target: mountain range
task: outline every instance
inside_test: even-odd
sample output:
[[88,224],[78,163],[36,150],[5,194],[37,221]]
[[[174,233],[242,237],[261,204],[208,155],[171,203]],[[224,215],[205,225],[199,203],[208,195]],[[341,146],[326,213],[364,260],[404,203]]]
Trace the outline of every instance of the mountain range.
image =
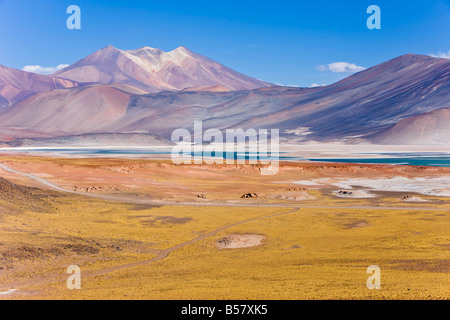
[[42,139],[92,134],[112,134],[123,139],[123,134],[156,135],[168,139],[175,128],[186,128],[192,131],[193,121],[202,120],[204,129],[213,128],[278,128],[283,141],[302,143],[309,141],[354,143],[367,142],[386,144],[450,144],[450,60],[420,55],[406,54],[354,74],[329,86],[310,88],[282,87],[248,77],[183,47],[167,52],[147,47],[125,51],[108,46],[49,76],[35,75],[4,67],[0,69],[0,103],[4,100],[0,118],[0,141],[15,144],[28,137],[27,143]]
[[6,67],[0,64],[0,110],[8,107],[37,93],[43,92],[56,89],[75,87],[80,85],[75,81],[37,74]]
[[135,50],[124,51],[111,46],[107,46],[68,67],[53,74],[54,77],[69,79],[79,82],[93,82],[105,84],[117,83],[130,85],[143,90],[148,93],[152,93],[167,90],[179,91],[191,87],[214,86],[219,85],[229,90],[246,90],[269,86],[266,82],[254,79],[232,70],[208,58],[192,52],[185,47],[181,46],[169,52],[165,52],[156,48],[145,47]]

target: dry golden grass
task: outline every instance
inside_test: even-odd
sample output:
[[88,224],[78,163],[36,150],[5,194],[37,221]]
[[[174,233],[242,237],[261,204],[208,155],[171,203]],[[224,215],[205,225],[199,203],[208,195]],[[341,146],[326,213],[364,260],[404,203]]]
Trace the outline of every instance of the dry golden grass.
[[[449,212],[426,210],[430,206],[441,209],[450,208],[448,199],[428,196],[421,197],[435,201],[427,203],[405,203],[395,194],[387,194],[375,199],[346,199],[333,197],[327,189],[307,191],[317,199],[304,201],[284,201],[284,207],[242,207],[181,205],[153,207],[149,205],[106,201],[77,195],[64,195],[49,191],[46,197],[41,189],[39,210],[23,209],[23,204],[14,212],[3,212],[0,216],[0,291],[15,287],[20,291],[0,298],[16,299],[448,299],[450,295]],[[281,203],[272,199],[238,199],[241,188],[274,188],[270,180],[250,175],[248,179],[238,174],[229,174],[229,190],[220,189],[226,182],[201,177],[194,179],[187,175],[178,180],[167,172],[152,178],[162,183],[177,183],[188,190],[216,190],[212,197],[247,203]],[[229,234],[260,234],[266,236],[261,246],[247,248],[218,250],[216,242]],[[82,290],[69,290],[66,286],[66,268],[70,265],[80,265],[82,273]],[[366,286],[368,265],[378,265],[381,269],[381,290],[369,290]],[[245,222],[180,247],[176,246],[205,235],[210,232],[240,222]],[[66,166],[86,165],[86,159],[64,160]],[[174,248],[166,258],[156,261],[149,261],[169,248]],[[4,207],[11,211],[11,203],[0,199],[0,212]],[[381,208],[386,206],[414,208],[414,210],[391,210]],[[348,208],[325,208],[342,206],[370,206],[374,209]],[[293,209],[290,204],[323,207]],[[50,160],[32,159],[35,166],[40,160],[46,167]],[[20,158],[17,163],[27,163],[25,158]],[[149,173],[142,169],[142,173],[150,177]]]
[[[174,251],[166,259],[130,268],[121,269],[95,277],[88,276],[90,271],[148,259],[155,255],[143,252],[132,253],[124,245],[123,252],[100,247],[98,254],[91,254],[86,261],[79,256],[63,255],[56,265],[33,260],[24,264],[39,265],[35,273],[48,269],[47,273],[63,274],[69,264],[78,264],[82,271],[82,290],[68,290],[63,280],[25,288],[29,295],[14,295],[13,298],[97,299],[345,299],[387,299],[447,299],[450,293],[448,239],[449,216],[438,212],[340,209],[301,209],[290,214],[252,221],[230,228],[210,237]],[[32,246],[46,247],[46,243],[58,243],[56,230],[64,234],[58,236],[77,244],[88,238],[104,245],[122,239],[135,240],[135,247],[144,244],[148,247],[158,249],[170,247],[222,226],[258,216],[265,216],[290,210],[277,208],[163,207],[137,211],[105,208],[99,208],[92,204],[84,210],[80,203],[75,203],[76,212],[50,215],[33,221],[31,213],[22,217],[40,229],[38,237],[10,235]],[[252,233],[265,235],[266,239],[261,247],[219,250],[214,245],[217,240],[230,233]],[[374,264],[380,266],[382,290],[369,290],[366,286],[366,267]],[[184,224],[158,223],[151,225],[142,222],[145,215],[183,218],[194,217]],[[109,221],[96,220],[101,216]],[[30,239],[41,239],[29,244]],[[2,244],[6,238],[2,232]]]

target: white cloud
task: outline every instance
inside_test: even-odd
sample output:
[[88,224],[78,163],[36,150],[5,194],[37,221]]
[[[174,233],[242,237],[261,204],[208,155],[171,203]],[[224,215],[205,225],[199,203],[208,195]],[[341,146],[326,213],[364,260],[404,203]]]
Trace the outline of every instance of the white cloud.
[[345,62],[334,62],[326,65],[320,65],[316,68],[321,71],[329,71],[337,73],[352,73],[361,71],[367,69],[361,66],[357,66],[356,64]]
[[435,53],[428,54],[431,56],[437,58],[441,58],[450,59],[450,49],[447,53],[439,51],[440,52],[433,54]]
[[44,67],[37,65],[27,65],[22,68],[23,71],[41,74],[47,75],[55,72],[69,66],[68,64],[61,64],[55,67]]
[[311,88],[318,87],[326,86],[326,84],[322,84],[314,83],[310,85]]

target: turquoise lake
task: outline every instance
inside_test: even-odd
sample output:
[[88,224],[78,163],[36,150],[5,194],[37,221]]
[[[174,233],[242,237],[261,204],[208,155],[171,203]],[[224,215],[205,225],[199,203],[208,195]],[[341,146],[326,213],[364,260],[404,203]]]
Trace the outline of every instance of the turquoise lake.
[[[378,154],[384,157],[377,157],[373,154],[359,154],[359,158],[315,158],[293,157],[285,155],[281,151],[278,158],[282,161],[307,161],[326,162],[349,163],[374,164],[412,165],[419,166],[433,166],[450,167],[450,154],[444,153],[390,153]],[[10,153],[45,154],[65,155],[90,156],[128,156],[132,157],[133,155],[143,157],[146,155],[153,157],[160,155],[166,156],[171,154],[171,148],[157,149],[133,148],[126,149],[126,148],[109,149],[95,148],[47,148],[43,149],[37,148],[35,149],[0,149],[0,152]],[[229,157],[244,159],[255,159],[260,158],[255,154],[243,154],[243,152],[233,152]],[[223,157],[223,153],[221,152],[216,154],[212,154],[213,157]],[[259,159],[271,159],[272,158],[262,157]],[[190,155],[199,155],[193,153]]]

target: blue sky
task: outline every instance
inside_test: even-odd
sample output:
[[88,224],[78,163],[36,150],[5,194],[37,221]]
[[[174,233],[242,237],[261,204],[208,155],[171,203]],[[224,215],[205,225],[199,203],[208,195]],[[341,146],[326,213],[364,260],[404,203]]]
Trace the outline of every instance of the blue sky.
[[[354,63],[353,70],[374,65],[406,53],[427,54],[450,53],[450,0],[399,0],[283,1],[233,1],[175,1],[134,1],[28,0],[0,0],[0,64],[20,69],[27,65],[54,67],[61,64],[70,64],[109,44],[125,50],[148,46],[170,51],[181,45],[250,76],[274,83],[286,85],[309,86],[314,83],[321,84],[330,84],[347,76],[352,73],[336,71],[349,69],[347,65],[331,64],[337,62]],[[73,4],[81,7],[81,30],[69,30],[66,26],[67,15],[66,8]],[[374,4],[381,8],[381,30],[370,30],[366,27],[367,7]]]

